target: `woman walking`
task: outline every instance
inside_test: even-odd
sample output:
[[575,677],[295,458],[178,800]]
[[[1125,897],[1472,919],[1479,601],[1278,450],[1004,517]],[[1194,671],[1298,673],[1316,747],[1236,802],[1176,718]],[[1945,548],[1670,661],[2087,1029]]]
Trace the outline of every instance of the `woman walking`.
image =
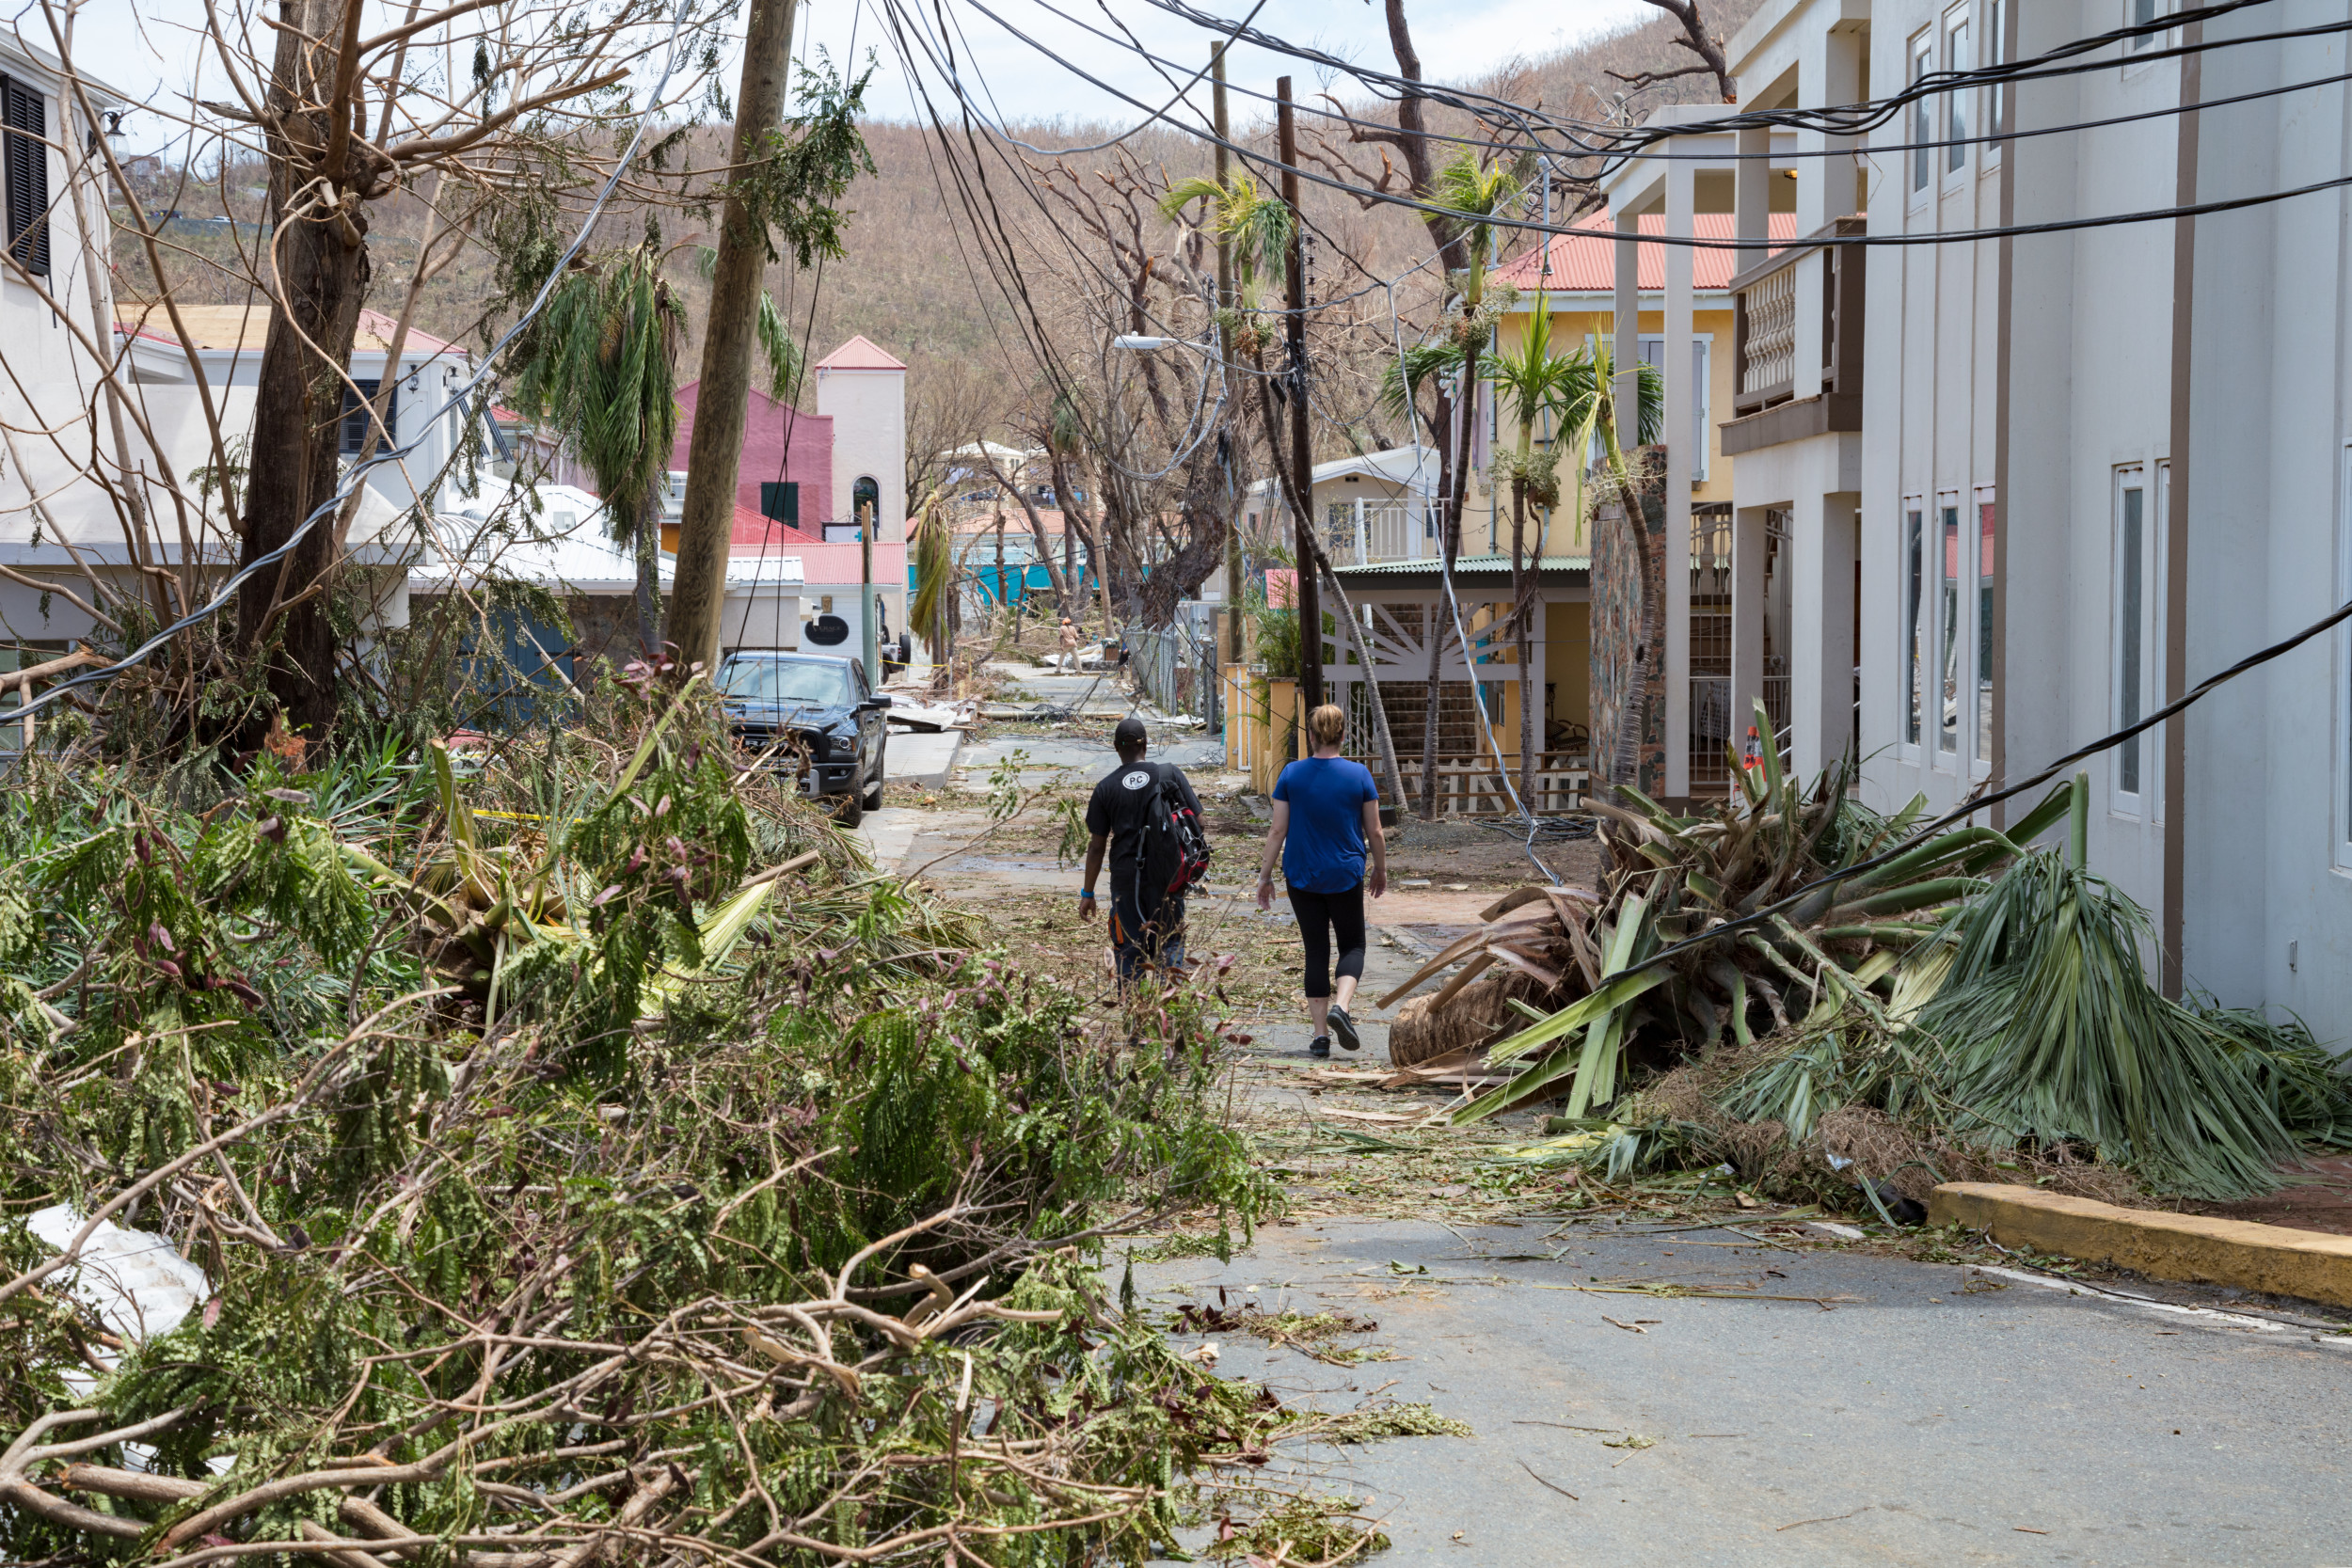
[[1306,723],[1312,755],[1285,766],[1274,789],[1272,824],[1265,843],[1256,900],[1261,911],[1271,908],[1274,868],[1279,857],[1304,947],[1307,1010],[1312,1026],[1310,1055],[1327,1058],[1333,1034],[1347,1051],[1359,1050],[1361,1040],[1348,1010],[1366,961],[1364,896],[1381,897],[1386,886],[1385,846],[1375,781],[1366,767],[1339,755],[1345,718],[1340,706],[1326,705],[1312,709]]

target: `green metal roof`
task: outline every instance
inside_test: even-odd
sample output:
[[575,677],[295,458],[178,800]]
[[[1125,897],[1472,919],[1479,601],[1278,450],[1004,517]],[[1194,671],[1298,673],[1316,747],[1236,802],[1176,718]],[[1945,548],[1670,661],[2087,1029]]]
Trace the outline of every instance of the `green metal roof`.
[[[1438,576],[1440,562],[1435,556],[1335,567],[1336,573],[1344,581]],[[1508,580],[1513,564],[1507,555],[1461,555],[1454,562],[1453,576],[1457,579]],[[1588,555],[1546,555],[1534,562],[1540,575],[1550,576],[1588,574],[1592,561]]]

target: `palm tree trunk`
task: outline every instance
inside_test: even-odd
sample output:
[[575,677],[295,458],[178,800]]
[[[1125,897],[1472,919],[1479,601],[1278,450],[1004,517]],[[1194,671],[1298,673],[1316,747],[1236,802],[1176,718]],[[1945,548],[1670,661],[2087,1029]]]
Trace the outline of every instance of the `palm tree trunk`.
[[1517,658],[1520,673],[1520,798],[1529,814],[1537,811],[1534,792],[1537,728],[1535,713],[1545,689],[1539,672],[1533,670],[1529,620],[1532,608],[1524,551],[1526,510],[1524,479],[1514,482],[1514,522],[1512,539],[1512,575]]
[[659,492],[648,495],[644,512],[635,531],[636,583],[635,596],[641,644],[645,657],[652,658],[661,650],[661,616],[659,588],[661,512]]
[[[1442,657],[1445,637],[1452,628],[1442,592],[1424,616],[1423,631],[1429,651],[1422,743],[1420,815],[1423,820],[1434,820],[1437,811]],[[1448,575],[1458,547],[1458,513],[1451,526],[1448,522],[1455,465],[1450,439],[1451,399],[1439,388],[1435,397],[1440,468],[1438,489],[1440,499],[1439,546]]]

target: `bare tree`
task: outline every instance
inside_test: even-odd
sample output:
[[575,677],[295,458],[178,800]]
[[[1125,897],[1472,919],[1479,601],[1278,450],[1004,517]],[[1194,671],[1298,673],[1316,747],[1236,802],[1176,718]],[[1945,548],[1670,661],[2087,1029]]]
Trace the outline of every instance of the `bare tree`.
[[1724,42],[1721,35],[1709,31],[1701,11],[1700,0],[1645,0],[1675,19],[1683,31],[1670,41],[1698,57],[1695,64],[1665,71],[1643,71],[1628,74],[1612,70],[1608,75],[1626,84],[1630,93],[1671,80],[1694,76],[1713,76],[1722,103],[1728,104],[1738,103],[1737,87],[1729,71]]
[[[1179,337],[1203,337],[1215,309],[1214,274],[1199,233],[1174,228],[1161,213],[1168,182],[1121,150],[1110,167],[1082,171],[1064,164],[1031,166],[1035,184],[1059,217],[1058,245],[1040,245],[1041,261],[1089,331],[1083,354],[1056,354],[1042,364],[1046,409],[1040,422],[1066,523],[1079,522],[1107,590],[1125,616],[1149,628],[1165,625],[1221,563],[1227,530],[1246,486],[1249,456],[1238,405],[1214,356],[1194,353],[1133,353],[1115,346],[1120,335],[1161,336],[1163,325],[1182,323]],[[1083,467],[1100,511],[1089,518],[1074,502],[1073,463]]]

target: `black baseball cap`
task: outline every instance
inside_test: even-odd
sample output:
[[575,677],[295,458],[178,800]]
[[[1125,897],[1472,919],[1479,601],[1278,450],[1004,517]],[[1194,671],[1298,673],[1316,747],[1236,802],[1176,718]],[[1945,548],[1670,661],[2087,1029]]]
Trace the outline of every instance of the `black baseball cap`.
[[1114,745],[1122,751],[1133,747],[1145,745],[1148,740],[1148,730],[1144,721],[1138,717],[1131,715],[1120,721],[1115,728],[1113,736]]

